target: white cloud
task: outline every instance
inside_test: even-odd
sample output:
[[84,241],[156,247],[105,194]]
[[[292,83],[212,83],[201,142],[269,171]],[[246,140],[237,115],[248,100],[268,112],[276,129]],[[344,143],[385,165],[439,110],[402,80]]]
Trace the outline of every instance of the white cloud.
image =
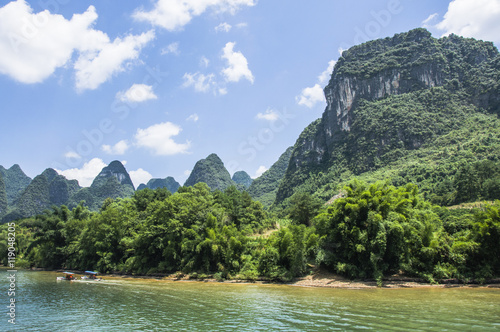
[[60,170],[55,170],[60,174],[64,176],[68,179],[73,179],[78,180],[79,184],[84,187],[87,187],[91,185],[95,177],[100,173],[103,168],[107,166],[103,161],[103,160],[98,158],[94,158],[88,162],[83,164],[82,168],[75,168],[62,171]]
[[137,169],[139,170],[133,171],[129,171],[129,174],[133,183],[136,188],[141,184],[146,184],[149,180],[153,178],[153,177],[150,173],[146,171],[141,168]]
[[425,28],[433,28],[433,26],[437,23],[435,23],[438,18],[439,15],[436,13],[429,15],[429,17],[422,22],[422,26]]
[[145,129],[138,129],[135,137],[137,146],[146,148],[152,150],[157,155],[173,155],[181,153],[187,153],[190,146],[189,140],[182,144],[175,142],[172,138],[180,133],[182,128],[170,122],[166,122],[153,125]]
[[209,66],[210,61],[204,56],[202,56],[200,60],[200,66],[206,68]]
[[0,72],[19,82],[29,84],[42,82],[49,77],[59,68],[67,66],[71,59],[74,52],[79,52],[79,57],[74,66],[76,72],[76,81],[78,89],[94,88],[110,78],[112,74],[120,70],[122,64],[125,60],[136,59],[142,46],[154,37],[154,32],[149,32],[140,36],[127,36],[122,40],[118,38],[112,43],[107,35],[103,32],[92,28],[98,17],[95,7],[90,5],[83,14],[74,14],[70,20],[65,19],[62,15],[52,14],[47,10],[35,13],[28,3],[23,0],[12,1],[0,8]]
[[189,73],[185,73],[183,77],[184,81],[182,87],[194,87],[195,91],[200,92],[207,92],[216,86],[214,79],[215,75],[211,74],[205,75],[199,72],[193,73],[195,74]]
[[271,109],[268,109],[264,112],[266,113],[258,113],[256,117],[256,118],[260,120],[275,121],[279,118],[279,114],[275,111]]
[[127,141],[126,140],[122,140],[112,146],[108,145],[104,145],[102,146],[102,150],[107,153],[113,155],[124,155],[127,150],[129,149],[129,145]]
[[71,159],[81,159],[82,157],[77,153],[73,151],[70,151],[64,154],[65,159],[66,158]]
[[[318,102],[324,102],[325,100],[324,94],[323,90],[321,86],[326,84],[329,80],[333,71],[336,61],[334,60],[330,60],[327,67],[318,77],[318,83],[311,87],[304,88],[299,96],[296,97],[296,102],[300,105],[305,106],[309,108],[313,108]],[[339,48],[339,52],[343,51],[343,49]]]
[[232,26],[229,24],[225,22],[222,23],[215,27],[215,31],[218,32],[229,32],[231,30]]
[[[448,10],[441,22],[437,23],[434,27],[443,32],[443,35],[448,35],[452,33],[462,36],[485,40],[500,43],[500,0],[454,0],[449,3]],[[435,17],[429,17],[428,19],[435,19]],[[423,22],[425,24],[427,20]]]
[[190,121],[197,122],[199,119],[199,117],[196,113],[191,115],[186,119],[186,121]]
[[332,74],[336,61],[334,60],[330,60],[332,61],[329,61],[327,69],[318,76],[319,85],[320,84],[322,85],[328,82]]
[[236,27],[239,28],[244,28],[248,27],[248,23],[244,22],[236,24]]
[[179,46],[179,42],[175,42],[168,45],[161,50],[161,55],[171,54],[178,55],[180,54]]
[[223,53],[222,58],[226,60],[228,67],[223,69],[222,72],[223,75],[228,82],[237,82],[244,77],[252,83],[254,82],[254,77],[252,73],[248,67],[248,62],[244,55],[240,52],[235,52],[233,49],[236,43],[232,42],[228,42],[223,49]]
[[183,174],[186,176],[189,176],[190,175],[192,171],[190,170],[185,170]]
[[156,36],[152,30],[140,35],[128,35],[124,39],[116,38],[113,43],[108,43],[101,48],[98,53],[94,52],[86,52],[81,55],[75,63],[76,77],[76,86],[78,90],[94,89],[111,78],[114,73],[124,71],[123,63],[129,60],[137,59],[142,48]]
[[261,176],[264,172],[268,170],[265,166],[260,166],[255,173],[255,175],[251,178],[255,179]]
[[153,91],[153,87],[143,84],[134,84],[126,91],[122,91],[117,93],[116,97],[120,100],[126,102],[135,102],[133,103],[142,102],[158,98]]
[[315,106],[318,102],[322,102],[325,101],[323,90],[319,84],[316,84],[312,87],[308,87],[302,90],[300,96],[296,97],[297,102],[299,105],[303,105],[309,108],[311,108]]
[[227,12],[234,14],[240,8],[244,6],[252,6],[256,4],[256,0],[158,0],[155,4],[154,9],[150,11],[146,11],[143,9],[136,10],[132,17],[139,21],[146,21],[155,26],[158,26],[170,31],[181,29],[190,22],[193,17],[201,15],[210,8],[218,12]]

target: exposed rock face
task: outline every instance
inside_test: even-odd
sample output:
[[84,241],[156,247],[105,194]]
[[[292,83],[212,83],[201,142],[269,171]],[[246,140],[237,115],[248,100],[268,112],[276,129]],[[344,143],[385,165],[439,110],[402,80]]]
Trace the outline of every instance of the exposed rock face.
[[233,174],[232,180],[238,185],[243,187],[244,189],[249,188],[253,181],[251,177],[244,171],[238,171]]
[[106,182],[108,178],[113,177],[117,179],[120,184],[125,185],[130,185],[135,191],[135,188],[128,173],[123,165],[120,161],[116,161],[111,162],[108,166],[102,169],[102,170],[94,180],[91,187],[96,187],[100,186]]
[[147,184],[141,184],[137,189],[137,190],[141,190],[146,188],[153,189],[153,190],[159,188],[165,188],[171,192],[171,193],[175,193],[181,185],[172,177],[168,177],[164,179],[156,178],[149,180]]
[[224,190],[230,186],[235,184],[232,180],[230,175],[223,163],[221,159],[215,154],[211,154],[205,159],[200,160],[196,163],[194,168],[184,185],[185,186],[193,186],[197,183],[202,182],[206,183],[212,190]]
[[[437,87],[443,87],[452,91],[463,89],[468,93],[474,105],[496,112],[500,110],[500,93],[498,71],[500,64],[498,51],[493,44],[455,36],[436,39],[425,29],[416,29],[409,32],[355,46],[344,52],[336,64],[329,83],[324,89],[327,105],[322,117],[307,127],[296,142],[286,174],[284,182],[288,182],[288,189],[280,188],[277,199],[281,201],[292,194],[291,189],[305,181],[304,174],[323,172],[337,162],[335,155],[339,153],[339,145],[343,144],[344,148],[349,149],[346,142],[356,118],[356,110],[361,103],[382,100],[391,96],[406,94]],[[423,143],[421,138],[416,138],[409,144],[410,148],[419,148]],[[481,83],[476,84],[476,76],[482,76]]]

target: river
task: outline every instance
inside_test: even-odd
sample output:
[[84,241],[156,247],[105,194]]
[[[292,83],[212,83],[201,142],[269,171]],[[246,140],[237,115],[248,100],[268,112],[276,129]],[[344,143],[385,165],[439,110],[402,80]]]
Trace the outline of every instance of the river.
[[[3,309],[0,331],[334,331],[374,330],[379,331],[500,331],[500,289],[476,288],[363,289],[343,289],[311,288],[281,285],[242,284],[162,281],[153,279],[109,278],[102,282],[92,281],[85,282],[55,281],[61,273],[50,272],[16,271],[15,296],[8,296],[9,283],[7,270],[0,270],[0,304]],[[8,322],[9,300],[15,298],[15,325]]]

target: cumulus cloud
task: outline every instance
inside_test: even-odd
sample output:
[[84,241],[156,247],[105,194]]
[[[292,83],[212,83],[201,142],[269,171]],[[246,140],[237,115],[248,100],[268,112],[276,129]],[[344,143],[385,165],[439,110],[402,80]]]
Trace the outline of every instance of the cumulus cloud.
[[325,101],[323,90],[319,84],[316,84],[312,87],[308,87],[302,90],[301,94],[297,97],[296,96],[297,102],[300,106],[301,105],[311,108],[315,106],[318,102],[322,102]]
[[[485,40],[500,43],[500,24],[498,23],[500,19],[500,0],[452,0],[449,4],[447,12],[441,21],[434,25],[435,28],[442,32],[443,35],[448,35],[452,33],[462,36]],[[423,24],[425,25],[437,18],[433,13]]]
[[79,52],[79,57],[75,64],[77,88],[82,90],[95,88],[100,84],[110,78],[113,73],[121,70],[123,61],[137,58],[139,52],[143,45],[154,37],[155,32],[151,31],[140,36],[128,36],[123,39],[118,38],[111,43],[109,37],[103,32],[92,28],[98,17],[95,7],[90,5],[83,14],[74,14],[70,20],[65,19],[62,15],[52,14],[47,10],[35,13],[28,3],[23,0],[12,1],[0,8],[0,72],[19,82],[29,84],[42,82],[49,77],[59,68],[66,66],[70,61],[74,52]]
[[102,146],[102,150],[107,153],[113,155],[124,155],[127,150],[129,149],[129,145],[127,141],[126,140],[122,140],[112,146],[110,145],[104,145]]
[[179,46],[179,42],[175,42],[168,45],[161,50],[161,55],[171,54],[178,55],[180,54]]
[[279,118],[279,114],[275,111],[271,109],[269,109],[264,112],[266,113],[258,113],[256,117],[257,119],[262,120],[271,121],[269,122],[275,121]]
[[117,37],[113,43],[108,43],[102,46],[98,53],[94,52],[86,52],[79,57],[75,64],[76,76],[76,86],[78,90],[94,89],[111,78],[113,74],[124,71],[123,63],[129,60],[137,59],[142,48],[155,37],[154,31],[149,31],[140,35],[130,35],[122,39]]
[[91,185],[95,177],[100,173],[103,168],[107,166],[103,161],[103,159],[95,158],[86,163],[80,168],[76,168],[65,170],[55,170],[60,174],[64,176],[68,179],[73,179],[78,180],[79,184],[84,187],[87,187]]
[[150,173],[146,171],[141,168],[137,169],[139,170],[133,171],[129,171],[129,174],[133,183],[136,188],[141,184],[146,184],[149,180],[153,178],[153,177]]
[[[311,87],[304,88],[299,96],[296,97],[296,102],[300,105],[305,106],[309,108],[313,108],[317,103],[325,101],[323,90],[321,86],[326,84],[330,78],[334,68],[336,61],[334,60],[330,60],[327,67],[318,77],[318,83]],[[341,51],[339,48],[339,52]]]
[[239,9],[244,6],[253,6],[257,2],[254,0],[158,0],[155,4],[153,9],[149,11],[142,9],[136,10],[132,17],[139,21],[146,21],[153,25],[172,31],[181,29],[191,21],[193,17],[198,16],[202,14],[209,9],[219,12],[228,12],[233,14]]
[[328,82],[332,74],[336,61],[334,60],[330,60],[332,61],[329,61],[327,69],[318,76],[319,85],[320,84],[324,84]]
[[184,83],[183,81],[182,87],[192,87],[198,92],[207,92],[211,90],[216,86],[216,82],[214,80],[215,75],[211,74],[205,75],[199,72],[193,73],[185,73],[183,77]]
[[65,159],[66,158],[71,159],[81,159],[82,157],[77,153],[73,151],[70,151],[64,154]]
[[260,166],[256,171],[254,176],[251,178],[255,179],[261,176],[264,172],[268,170],[265,166]]
[[158,98],[153,91],[153,87],[148,85],[142,84],[134,84],[126,91],[122,91],[117,93],[116,97],[120,100],[126,102],[131,102],[135,103],[142,102],[149,100],[156,99]]
[[173,155],[183,153],[187,153],[191,143],[187,140],[186,143],[178,143],[174,141],[172,137],[177,136],[183,130],[178,126],[170,122],[165,122],[163,123],[156,124],[144,129],[138,129],[135,138],[137,146],[147,148],[157,155]]
[[225,22],[221,23],[215,27],[215,31],[218,32],[229,32],[231,30],[232,26],[229,24]]
[[252,73],[248,67],[248,62],[244,55],[240,52],[234,51],[235,42],[228,42],[223,49],[223,53],[222,58],[226,60],[228,66],[221,71],[227,82],[237,82],[244,78],[253,83],[254,81],[254,77]]

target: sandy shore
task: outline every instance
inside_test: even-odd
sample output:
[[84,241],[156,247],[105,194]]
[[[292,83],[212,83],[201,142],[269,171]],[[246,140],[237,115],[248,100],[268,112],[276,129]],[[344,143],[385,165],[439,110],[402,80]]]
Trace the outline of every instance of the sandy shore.
[[365,280],[351,280],[330,272],[320,271],[308,276],[295,279],[289,282],[274,282],[266,281],[230,280],[218,281],[212,278],[201,279],[193,279],[186,275],[181,276],[174,274],[166,276],[142,276],[120,275],[109,275],[109,277],[118,278],[150,279],[167,280],[177,282],[216,282],[227,283],[250,284],[280,284],[301,287],[312,287],[335,288],[349,289],[392,288],[476,288],[480,287],[485,288],[496,288],[500,289],[500,278],[491,283],[482,284],[472,283],[466,284],[460,283],[456,280],[451,280],[446,283],[434,284],[430,284],[417,279],[399,276],[395,276],[384,279],[383,285],[380,288],[375,281]]

